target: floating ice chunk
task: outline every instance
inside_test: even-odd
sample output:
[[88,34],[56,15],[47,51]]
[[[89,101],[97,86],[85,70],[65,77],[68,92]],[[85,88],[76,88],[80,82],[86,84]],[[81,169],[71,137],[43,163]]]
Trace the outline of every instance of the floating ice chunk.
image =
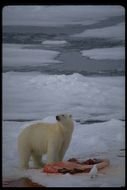
[[89,58],[98,60],[105,59],[112,59],[114,60],[125,59],[125,48],[123,47],[115,47],[111,48],[103,48],[99,49],[101,48],[96,49],[86,50],[81,51],[82,55],[85,56],[89,57]]
[[83,37],[98,38],[108,38],[119,39],[123,39],[124,41],[125,35],[125,23],[122,22],[122,23],[117,24],[117,25],[105,27],[103,28],[98,28],[85,30],[84,32],[72,35],[70,36],[79,37]]
[[53,63],[60,62],[60,61],[54,59],[59,55],[59,52],[50,50],[36,49],[29,49],[25,48],[23,49],[21,45],[17,46],[13,45],[15,44],[10,45],[8,44],[4,44],[3,47],[3,66],[32,66],[30,65],[38,66],[43,65],[47,63]]
[[67,41],[63,40],[45,40],[47,41],[43,41],[42,44],[47,45],[63,45],[67,44]]

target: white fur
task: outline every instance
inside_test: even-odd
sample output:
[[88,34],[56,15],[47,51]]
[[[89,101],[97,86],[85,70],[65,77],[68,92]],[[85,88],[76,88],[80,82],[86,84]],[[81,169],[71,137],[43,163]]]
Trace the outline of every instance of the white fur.
[[72,118],[69,114],[65,114],[63,115],[59,115],[57,119],[60,118],[58,119],[60,120],[53,124],[49,123],[39,123],[33,124],[25,128],[21,133],[18,138],[18,147],[21,165],[22,168],[29,168],[29,162],[30,156],[32,156],[34,163],[35,167],[40,167],[44,164],[41,161],[43,155],[47,153],[47,162],[50,163],[60,161],[62,161],[65,153],[69,145],[71,139],[74,126]]

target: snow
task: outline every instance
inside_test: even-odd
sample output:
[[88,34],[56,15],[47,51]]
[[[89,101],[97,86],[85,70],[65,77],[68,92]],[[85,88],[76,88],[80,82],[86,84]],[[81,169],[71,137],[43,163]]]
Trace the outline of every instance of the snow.
[[27,49],[27,46],[23,45],[8,44],[4,44],[3,47],[3,66],[11,66],[9,67],[16,66],[28,66],[35,65],[33,66],[39,65],[37,66],[44,65],[44,63],[55,63],[60,61],[54,60],[59,54],[60,53],[56,51],[37,49]]
[[[107,171],[100,173],[96,173],[98,174],[95,178],[91,178],[90,175],[78,175],[74,176],[69,174],[63,175],[59,175],[49,174],[43,173],[43,169],[36,169],[32,168],[32,163],[30,160],[30,165],[31,169],[23,171],[19,169],[19,159],[17,149],[17,138],[22,129],[32,122],[9,122],[7,121],[3,122],[3,136],[2,134],[3,142],[3,177],[9,179],[14,179],[19,178],[24,176],[29,178],[38,183],[44,185],[48,187],[111,187],[115,187],[124,186],[125,182],[125,161],[124,157],[117,157],[120,153],[120,149],[125,149],[125,123],[122,121],[116,119],[112,119],[106,122],[97,124],[84,124],[82,125],[76,122],[75,123],[75,127],[70,145],[67,151],[64,159],[66,160],[73,157],[82,159],[95,158],[106,158],[110,160],[110,167],[105,170]],[[49,116],[40,121],[46,121],[48,122],[55,121],[55,116]]]
[[[65,187],[106,187],[111,186],[113,187],[124,186],[125,182],[125,164],[124,151],[120,151],[125,148],[125,122],[119,119],[125,119],[125,77],[86,77],[77,73],[70,75],[44,75],[38,72],[8,72],[3,74],[3,118],[7,121],[3,121],[2,132],[2,148],[3,152],[2,157],[2,163],[3,178],[8,179],[16,179],[25,176],[31,179],[35,182],[42,184],[48,187],[56,187],[60,186]],[[61,176],[62,175],[57,176],[52,174],[45,174],[42,169],[34,169],[31,160],[30,165],[31,169],[22,172],[19,168],[19,159],[17,149],[17,138],[22,129],[30,124],[42,121],[45,122],[56,122],[55,118],[56,114],[68,112],[72,114],[75,121],[75,127],[70,145],[67,151],[64,159],[66,160],[73,157],[81,159],[96,158],[104,158],[110,160],[110,167],[104,172],[98,172],[98,174],[95,178],[91,178],[90,175],[86,175],[72,176],[68,174]],[[99,123],[85,124],[83,123],[88,120],[102,120],[103,122]],[[23,120],[34,120],[30,122],[26,122]],[[46,155],[43,160],[46,161]],[[16,121],[8,121],[10,120],[18,120]],[[104,122],[103,120],[109,120]]]
[[86,38],[84,37],[97,38],[108,38],[120,40],[122,39],[123,41],[125,38],[125,23],[122,22],[122,23],[117,24],[117,25],[105,27],[103,28],[98,28],[85,30],[84,32],[72,35],[70,36],[77,37],[81,37]]
[[63,40],[45,40],[47,41],[43,41],[42,44],[45,45],[66,45],[67,43],[67,41]]
[[115,47],[111,48],[100,48],[96,49],[86,50],[81,51],[82,55],[85,56],[89,57],[91,59],[101,60],[106,59],[110,59],[114,60],[125,59],[125,48],[123,47]]
[[70,75],[45,75],[38,72],[8,72],[3,74],[3,118],[6,120],[34,120],[43,118],[48,116],[55,115],[61,112],[62,114],[66,110],[74,115],[75,119],[85,120],[89,119],[98,120],[107,120],[113,118],[120,119],[124,119],[125,99],[125,76],[117,77],[86,77],[77,73]]

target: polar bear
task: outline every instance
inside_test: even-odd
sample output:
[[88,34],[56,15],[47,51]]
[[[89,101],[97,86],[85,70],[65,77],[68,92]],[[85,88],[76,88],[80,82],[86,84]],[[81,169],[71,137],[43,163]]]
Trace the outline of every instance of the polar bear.
[[41,160],[44,154],[47,154],[47,163],[51,163],[59,161],[62,161],[66,151],[70,143],[74,127],[74,123],[71,115],[69,114],[61,114],[56,116],[56,118],[57,122],[52,124],[50,123],[39,123],[33,124],[25,128],[20,134],[18,138],[18,148],[20,160],[21,168],[28,169],[29,167],[29,160],[32,155],[32,157],[33,161],[36,168],[40,168],[44,165]]

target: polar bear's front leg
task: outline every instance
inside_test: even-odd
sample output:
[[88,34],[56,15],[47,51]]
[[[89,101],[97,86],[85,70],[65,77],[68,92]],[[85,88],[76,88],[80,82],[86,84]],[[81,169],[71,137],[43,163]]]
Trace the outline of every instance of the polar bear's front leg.
[[29,166],[30,152],[19,151],[21,152],[19,152],[20,158],[20,167],[23,169],[28,169],[29,167]]
[[44,165],[41,160],[42,158],[42,156],[34,153],[35,152],[32,152],[32,156],[34,164],[36,168],[40,168]]
[[58,156],[58,148],[52,144],[53,145],[48,145],[47,156],[47,163],[51,163],[59,161]]
[[64,148],[63,146],[59,153],[59,161],[62,161],[64,157],[66,150],[65,146]]
[[28,146],[27,146],[23,143],[19,141],[18,146],[18,150],[20,161],[20,167],[23,169],[28,169],[29,167],[29,160],[31,155],[31,151],[30,151]]
[[62,161],[66,152],[68,148],[70,143],[70,139],[66,141],[65,141],[61,148],[60,152],[59,153],[59,161]]

